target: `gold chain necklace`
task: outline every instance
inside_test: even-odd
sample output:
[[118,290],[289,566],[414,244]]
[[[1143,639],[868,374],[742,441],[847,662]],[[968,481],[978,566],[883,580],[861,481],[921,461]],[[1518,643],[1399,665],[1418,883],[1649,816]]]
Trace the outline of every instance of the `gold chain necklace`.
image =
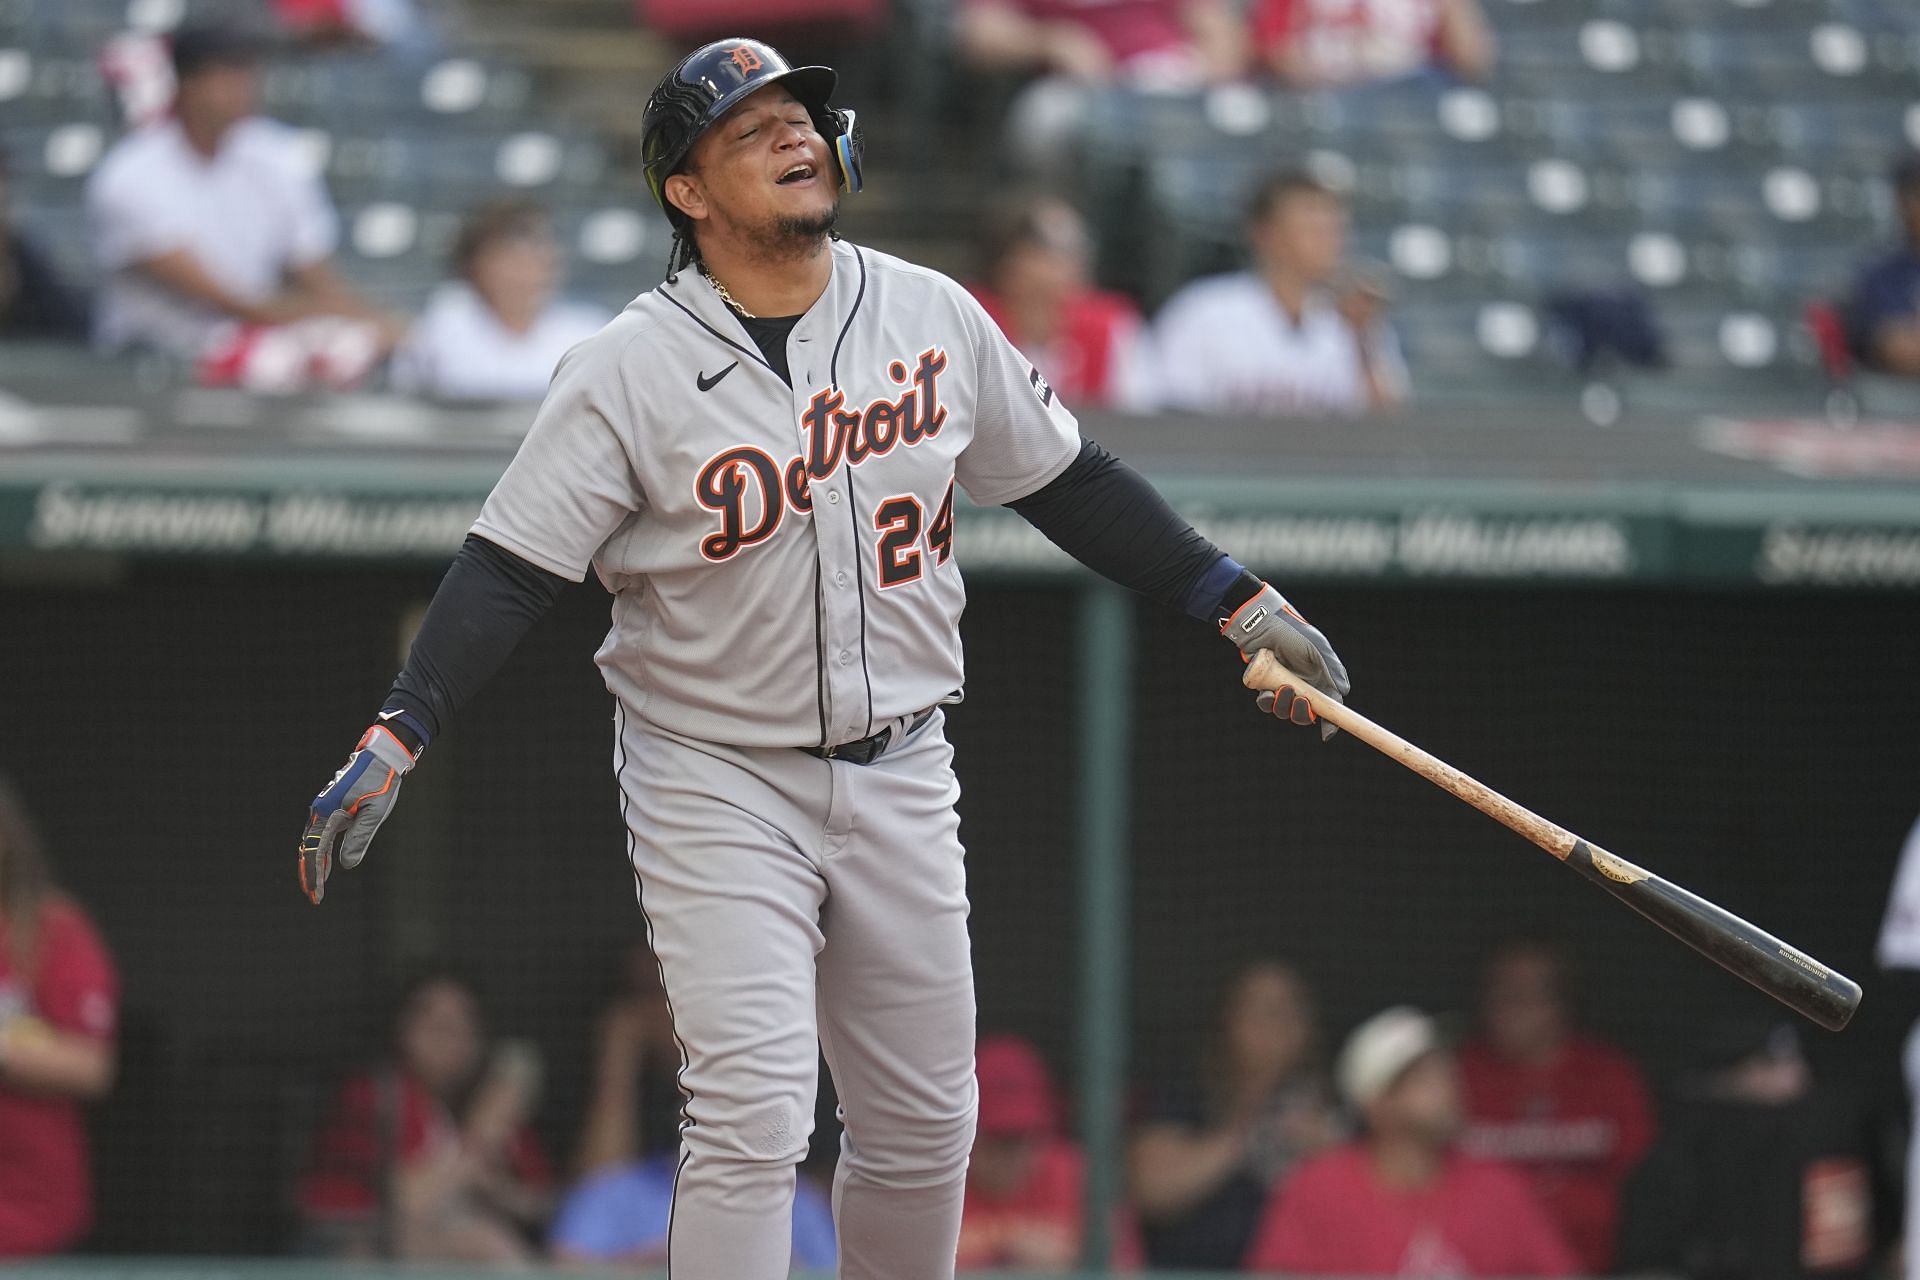
[[743,318],[759,318],[733,299],[726,287],[701,263],[700,272],[723,302]]

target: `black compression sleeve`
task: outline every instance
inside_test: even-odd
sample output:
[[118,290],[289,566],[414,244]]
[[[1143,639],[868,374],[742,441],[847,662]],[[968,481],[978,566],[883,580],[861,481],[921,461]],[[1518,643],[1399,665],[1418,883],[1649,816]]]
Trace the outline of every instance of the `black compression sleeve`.
[[1244,571],[1180,517],[1146,479],[1094,441],[1083,441],[1079,454],[1061,474],[1033,494],[1006,504],[1077,560],[1114,581],[1155,600],[1199,616],[1211,617]]
[[499,668],[535,622],[552,606],[569,580],[544,570],[476,535],[469,534],[439,586],[384,707],[407,710],[423,723],[431,740],[457,711]]

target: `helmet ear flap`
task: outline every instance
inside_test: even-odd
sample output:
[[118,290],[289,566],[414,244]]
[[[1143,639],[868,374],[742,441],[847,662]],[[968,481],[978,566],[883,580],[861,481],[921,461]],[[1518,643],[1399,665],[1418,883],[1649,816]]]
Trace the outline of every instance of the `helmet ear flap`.
[[827,135],[839,170],[841,188],[849,194],[858,193],[864,186],[862,167],[864,155],[864,136],[858,124],[856,114],[852,109],[830,108],[826,110]]

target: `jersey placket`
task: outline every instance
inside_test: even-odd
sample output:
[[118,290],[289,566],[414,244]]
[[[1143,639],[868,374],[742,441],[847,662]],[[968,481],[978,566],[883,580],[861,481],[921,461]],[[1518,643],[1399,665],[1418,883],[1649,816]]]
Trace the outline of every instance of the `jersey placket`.
[[[817,598],[820,622],[816,657],[819,686],[825,703],[822,712],[828,746],[865,737],[869,710],[864,655],[861,547],[848,465],[843,456],[830,477],[811,483],[812,529],[817,544],[819,573]],[[793,410],[799,454],[806,456],[809,443],[802,422],[814,390],[825,381],[836,316],[814,314],[803,319],[789,338],[789,368],[793,375]]]

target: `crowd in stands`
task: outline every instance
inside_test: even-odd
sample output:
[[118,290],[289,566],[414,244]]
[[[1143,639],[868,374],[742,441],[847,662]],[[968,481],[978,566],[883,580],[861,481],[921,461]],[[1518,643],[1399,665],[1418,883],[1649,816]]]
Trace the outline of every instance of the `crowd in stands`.
[[[1136,1099],[1121,1207],[1108,1227],[1115,1267],[1277,1274],[1532,1277],[1654,1273],[1717,1278],[1864,1277],[1887,1256],[1898,1226],[1884,1209],[1876,1140],[1861,1113],[1816,1080],[1790,1023],[1741,1017],[1700,1030],[1695,1064],[1655,1103],[1632,1057],[1579,1027],[1564,954],[1552,943],[1522,940],[1496,948],[1485,960],[1471,1029],[1402,1005],[1365,1018],[1330,1055],[1309,982],[1290,964],[1256,959],[1233,974],[1185,1075]],[[650,950],[637,943],[621,961],[622,987],[598,1017],[585,1115],[564,1168],[536,1137],[544,1064],[533,1043],[494,1035],[471,981],[443,967],[418,971],[392,1002],[386,1053],[345,1078],[324,1110],[298,1183],[301,1254],[522,1268],[539,1261],[642,1268],[665,1260],[679,1139],[678,1053],[670,1006]],[[114,1082],[117,982],[110,954],[79,905],[59,892],[19,796],[0,784],[0,1153],[0,1257],[58,1253],[86,1237],[92,1217],[83,1106]],[[1086,1159],[1069,1136],[1055,1072],[1031,1041],[1000,1031],[977,1044],[978,1121],[965,1194],[958,1260],[963,1270],[1073,1271],[1085,1245]],[[832,1267],[831,1144],[820,1142],[798,1172],[791,1239],[797,1266]]]
[[[1005,77],[1016,86],[1003,128],[1015,190],[981,217],[974,292],[1073,405],[1133,412],[1361,416],[1406,404],[1413,382],[1393,323],[1391,273],[1349,251],[1346,183],[1320,169],[1274,169],[1245,204],[1241,271],[1188,281],[1148,318],[1133,298],[1097,286],[1095,243],[1071,175],[1097,93],[1120,84],[1152,96],[1260,79],[1309,92],[1473,83],[1496,69],[1500,47],[1480,0],[955,0],[951,41],[968,74]],[[101,351],[163,351],[205,383],[271,391],[370,386],[448,400],[534,400],[561,352],[608,318],[605,310],[562,294],[568,257],[546,209],[519,196],[476,202],[448,262],[447,278],[416,314],[401,314],[355,290],[334,263],[341,221],[293,132],[260,112],[260,79],[269,48],[231,28],[187,27],[173,32],[157,65],[118,49],[108,68],[135,126],[93,167],[84,198],[98,288],[90,301],[52,271],[29,237],[0,223],[0,333],[73,342],[86,332]],[[1920,162],[1905,160],[1892,175],[1909,243],[1862,269],[1854,288],[1830,307],[1830,359],[1897,374],[1920,375]],[[314,58],[341,47],[405,49],[431,37],[426,23],[404,0],[279,0],[275,7],[293,57]],[[1552,314],[1589,316],[1576,297]]]

